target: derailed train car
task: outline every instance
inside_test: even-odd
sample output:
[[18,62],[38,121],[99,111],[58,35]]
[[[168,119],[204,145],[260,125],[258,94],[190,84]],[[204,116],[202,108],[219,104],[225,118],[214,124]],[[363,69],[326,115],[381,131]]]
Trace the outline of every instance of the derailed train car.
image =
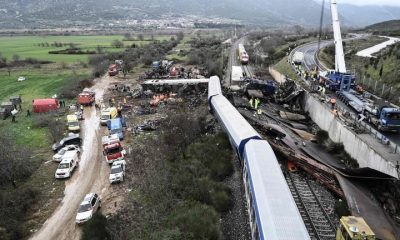
[[281,170],[279,164],[271,147],[242,116],[222,94],[219,77],[211,77],[209,82],[208,95],[208,99],[210,110],[216,117],[229,137],[232,146],[235,150],[242,163],[243,171],[243,177],[250,221],[251,235],[251,239],[288,240],[306,240],[311,239],[309,235]]

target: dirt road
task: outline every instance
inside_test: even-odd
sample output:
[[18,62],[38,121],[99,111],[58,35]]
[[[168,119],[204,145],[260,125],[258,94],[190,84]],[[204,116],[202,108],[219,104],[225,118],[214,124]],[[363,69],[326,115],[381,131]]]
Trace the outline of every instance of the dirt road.
[[[86,193],[93,192],[98,193],[102,199],[102,204],[103,212],[112,209],[109,205],[115,202],[105,201],[113,195],[114,188],[119,188],[119,186],[110,186],[108,179],[110,168],[103,158],[101,151],[101,136],[105,133],[105,129],[100,127],[99,118],[94,107],[86,107],[84,110],[84,120],[81,124],[82,129],[81,134],[83,138],[83,142],[81,160],[78,167],[75,171],[70,179],[65,180],[66,186],[63,199],[59,206],[48,220],[44,224],[41,229],[30,238],[35,240],[60,239],[79,239],[81,232],[80,227],[75,224],[75,219],[78,207]],[[96,100],[101,100],[105,90],[108,86],[109,82],[109,76],[94,80],[95,85],[91,88],[96,92]]]

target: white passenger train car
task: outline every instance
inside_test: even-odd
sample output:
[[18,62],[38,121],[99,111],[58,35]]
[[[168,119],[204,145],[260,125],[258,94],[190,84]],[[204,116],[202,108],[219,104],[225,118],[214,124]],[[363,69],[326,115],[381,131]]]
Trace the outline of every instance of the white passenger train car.
[[209,89],[208,98],[210,109],[218,119],[229,137],[231,144],[236,151],[243,164],[243,177],[249,214],[252,239],[285,240],[310,240],[309,235],[281,170],[279,164],[273,151],[268,142],[262,139],[255,129],[251,126],[222,94],[219,77],[211,77],[209,83]]

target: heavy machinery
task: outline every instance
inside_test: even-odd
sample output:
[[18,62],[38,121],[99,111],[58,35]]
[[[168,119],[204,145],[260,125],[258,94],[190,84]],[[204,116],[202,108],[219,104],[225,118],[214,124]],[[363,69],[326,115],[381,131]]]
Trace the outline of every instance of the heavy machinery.
[[325,76],[320,76],[321,78],[326,80],[325,84],[328,88],[337,92],[339,99],[360,114],[364,114],[360,117],[366,120],[373,124],[381,131],[400,131],[400,109],[388,106],[390,104],[379,104],[374,100],[372,95],[367,93],[363,90],[361,95],[359,91],[353,90],[356,86],[354,79],[355,79],[354,75],[348,73],[346,68],[341,34],[338,16],[336,0],[331,0],[331,9],[333,25],[335,49],[335,70],[329,70]]
[[343,216],[340,220],[340,224],[338,228],[337,229],[336,236],[336,240],[376,240],[375,235],[363,218],[359,217],[349,216]]

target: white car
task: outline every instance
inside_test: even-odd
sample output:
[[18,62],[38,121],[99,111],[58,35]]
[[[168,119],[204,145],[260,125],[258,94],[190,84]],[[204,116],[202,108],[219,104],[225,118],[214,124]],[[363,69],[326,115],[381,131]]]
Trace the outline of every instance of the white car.
[[88,193],[84,198],[79,207],[75,222],[79,224],[83,223],[91,219],[94,214],[101,208],[101,200],[99,196],[95,193]]
[[25,81],[27,79],[25,77],[21,76],[16,80],[19,81]]
[[62,161],[63,156],[67,151],[76,150],[78,151],[78,155],[80,153],[80,149],[79,146],[75,145],[68,145],[66,146],[61,149],[55,154],[53,156],[53,161],[60,162]]
[[72,173],[77,166],[78,164],[79,158],[78,154],[76,150],[72,151],[67,151],[66,154],[64,154],[63,158],[58,167],[55,174],[55,178],[67,178],[71,177]]
[[119,161],[114,161],[111,167],[111,172],[109,178],[109,180],[111,184],[117,182],[123,182],[125,173],[125,168],[126,164],[125,160],[117,160]]

